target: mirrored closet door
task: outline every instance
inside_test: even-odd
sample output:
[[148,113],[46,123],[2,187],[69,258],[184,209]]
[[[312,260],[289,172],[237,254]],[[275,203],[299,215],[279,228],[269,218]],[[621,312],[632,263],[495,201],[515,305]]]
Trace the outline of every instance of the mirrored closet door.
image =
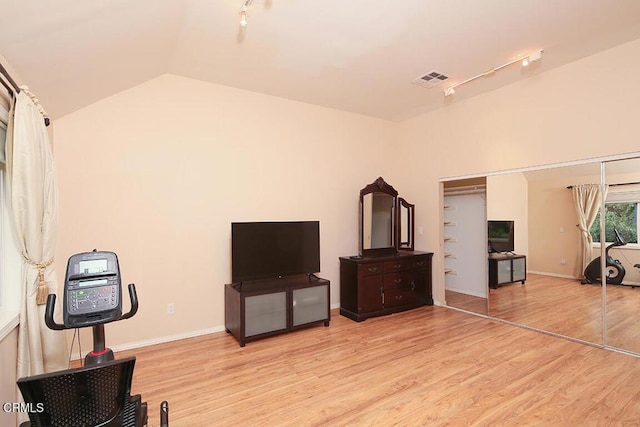
[[[474,294],[466,288],[454,287],[450,278],[460,276],[451,253],[459,242],[454,230],[463,230],[458,221],[453,228],[451,222],[451,191],[446,188],[463,188],[468,185],[467,179],[443,182],[444,192],[443,227],[445,254],[445,296],[447,305],[514,323],[598,345],[605,345],[604,287],[599,284],[582,284],[584,265],[580,248],[582,237],[574,199],[574,187],[593,185],[602,190],[601,162],[591,162],[517,172],[493,174],[478,179],[484,179],[483,196],[486,207],[484,213],[478,213],[477,221],[466,220],[465,225],[472,227],[474,235],[482,236],[482,244],[470,258],[476,262],[476,273],[466,272],[466,276],[483,278],[474,280],[481,283],[486,293],[484,305],[469,307],[468,303]],[[507,257],[520,256],[516,264],[515,259],[506,265],[500,263],[497,274],[506,269],[510,279],[500,279],[497,286],[489,286],[491,238],[487,235],[489,222],[512,223],[512,247],[497,247],[501,251],[507,249]],[[601,252],[597,242],[593,245],[591,258],[597,258]],[[526,276],[520,277],[519,268],[526,268]],[[599,231],[597,224],[589,235]],[[455,291],[467,297],[461,299]],[[482,294],[479,287],[473,292]]]
[[593,184],[597,189],[600,185],[600,163],[583,164],[506,174],[487,176],[487,220],[492,221],[506,220],[513,222],[513,254],[525,256],[527,273],[525,282],[512,282],[489,289],[489,316],[595,344],[603,344],[602,321],[602,291],[599,285],[585,285],[581,283],[580,241],[581,237],[573,195],[573,187],[584,184]]
[[604,207],[605,211],[604,220],[606,246],[605,251],[610,256],[606,258],[606,314],[605,318],[607,346],[640,354],[640,292],[640,247],[638,239],[638,203],[640,199],[640,158],[604,162],[607,191]]

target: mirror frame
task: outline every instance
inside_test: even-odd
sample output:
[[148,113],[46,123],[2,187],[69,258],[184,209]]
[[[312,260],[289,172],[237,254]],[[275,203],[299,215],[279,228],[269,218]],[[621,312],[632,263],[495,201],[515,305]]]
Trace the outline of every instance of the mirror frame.
[[[359,224],[359,252],[360,256],[364,256],[387,255],[397,253],[398,226],[397,213],[397,198],[398,192],[381,177],[379,177],[372,183],[360,190],[359,203],[360,207]],[[376,248],[364,249],[364,211],[363,204],[364,196],[372,193],[382,193],[387,194],[393,197],[393,202],[391,211],[392,217],[392,238],[393,246],[380,248]]]
[[[413,251],[414,249],[415,209],[415,205],[407,202],[404,198],[400,197],[396,200],[398,201],[397,206],[397,250],[409,250]],[[402,228],[402,212],[404,207],[406,209],[408,217],[406,221],[408,230],[407,235],[408,241],[404,242],[401,237],[403,229]]]

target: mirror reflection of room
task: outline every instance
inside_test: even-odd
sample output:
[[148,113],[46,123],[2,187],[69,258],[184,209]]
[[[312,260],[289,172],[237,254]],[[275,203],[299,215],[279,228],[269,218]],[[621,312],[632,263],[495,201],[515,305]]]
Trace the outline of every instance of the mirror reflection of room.
[[[605,162],[606,197],[604,201],[604,230],[606,254],[605,284],[606,288],[606,314],[605,318],[606,334],[606,345],[631,352],[640,353],[640,336],[637,332],[640,327],[640,289],[635,288],[640,286],[640,247],[638,243],[638,204],[640,200],[640,158]],[[591,228],[595,247],[601,247],[601,229],[600,216],[597,216]]]
[[572,190],[567,188],[584,184],[600,184],[600,171],[598,162],[489,176],[487,180],[487,219],[507,219],[513,221],[514,253],[526,258],[526,281],[505,283],[489,289],[489,314],[494,317],[591,343],[603,344],[601,290],[597,287],[590,287],[581,284],[583,269],[580,250],[581,232]]
[[[638,203],[640,199],[640,158],[600,162],[595,161],[516,172],[496,173],[483,178],[486,185],[464,179],[443,182],[444,190],[443,214],[446,302],[448,306],[481,314],[585,342],[640,354],[640,340],[636,332],[640,324],[640,291],[640,252],[638,244]],[[481,276],[486,295],[483,300],[481,290],[468,283]],[[487,239],[466,253],[473,235],[478,240]],[[601,268],[601,256],[605,259],[605,270]],[[475,212],[466,219],[461,213]]]
[[394,197],[388,194],[378,192],[374,192],[363,196],[363,226],[364,236],[363,248],[367,249],[384,248],[393,246]]

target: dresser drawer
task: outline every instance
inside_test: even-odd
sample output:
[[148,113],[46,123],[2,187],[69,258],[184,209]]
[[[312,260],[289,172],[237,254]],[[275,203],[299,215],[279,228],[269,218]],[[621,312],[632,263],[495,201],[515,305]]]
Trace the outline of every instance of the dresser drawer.
[[411,272],[404,272],[385,274],[383,277],[383,289],[406,288],[411,288],[413,276]]
[[383,263],[382,262],[378,263],[370,263],[358,265],[358,276],[378,275],[383,273]]
[[390,273],[409,270],[413,268],[413,264],[412,260],[393,260],[384,262],[383,269],[384,273]]
[[384,295],[384,306],[389,307],[400,306],[410,304],[416,301],[416,296],[410,289],[404,288],[385,290]]
[[430,263],[429,258],[425,256],[420,256],[422,257],[416,257],[415,261],[414,259],[413,261],[413,265],[415,269],[423,269],[428,267]]

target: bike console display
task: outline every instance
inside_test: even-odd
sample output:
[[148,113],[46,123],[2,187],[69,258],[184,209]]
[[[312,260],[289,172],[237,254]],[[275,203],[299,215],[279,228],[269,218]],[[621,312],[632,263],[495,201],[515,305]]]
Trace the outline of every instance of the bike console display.
[[64,301],[63,316],[64,324],[69,327],[83,327],[101,323],[105,323],[120,319],[122,312],[122,301],[121,296],[122,290],[120,274],[117,256],[112,252],[95,251],[73,255],[68,262],[64,286]]

